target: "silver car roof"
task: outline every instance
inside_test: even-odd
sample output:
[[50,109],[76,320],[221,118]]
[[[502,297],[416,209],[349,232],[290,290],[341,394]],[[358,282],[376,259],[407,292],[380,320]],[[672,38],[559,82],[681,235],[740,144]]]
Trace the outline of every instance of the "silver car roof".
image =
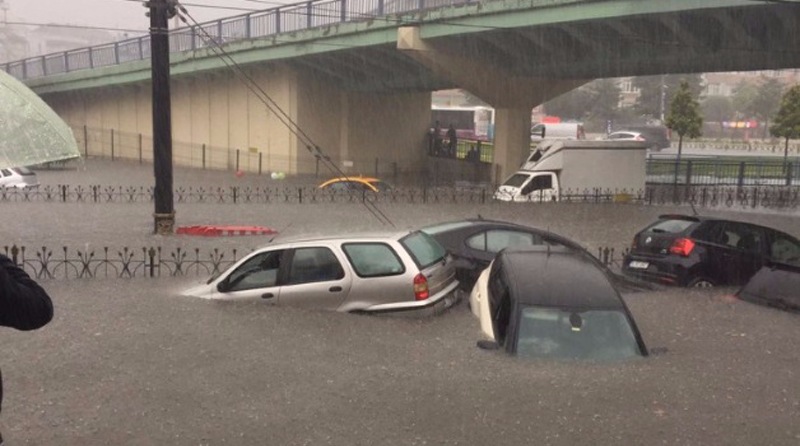
[[351,241],[353,242],[366,241],[376,241],[397,240],[415,231],[406,230],[408,231],[378,232],[363,232],[347,234],[323,235],[324,234],[314,235],[305,234],[301,235],[290,235],[283,238],[279,236],[273,239],[273,241],[267,244],[259,246],[256,250],[280,246],[311,243]]

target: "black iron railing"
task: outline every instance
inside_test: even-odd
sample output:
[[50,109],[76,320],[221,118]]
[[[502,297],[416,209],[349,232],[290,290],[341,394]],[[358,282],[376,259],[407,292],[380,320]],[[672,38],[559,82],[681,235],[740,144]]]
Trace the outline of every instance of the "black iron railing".
[[[94,249],[77,249],[64,246],[56,248],[43,246],[34,248],[14,245],[2,247],[3,252],[34,278],[43,280],[127,278],[191,277],[209,277],[221,272],[247,254],[233,249],[186,249],[182,248],[164,249],[160,247],[120,248],[105,247]],[[597,257],[604,264],[611,267],[618,267],[627,250],[607,247],[599,247]]]
[[158,277],[209,276],[220,272],[238,260],[237,249],[225,250],[216,249],[204,250],[197,248],[190,250],[178,247],[171,250],[166,250],[159,247],[123,248],[77,249],[65,247],[54,248],[42,246],[34,248],[14,245],[3,247],[4,253],[36,279],[69,279]]
[[[470,204],[505,203],[493,199],[493,189],[489,184],[470,187],[442,187],[400,188],[378,193],[363,191],[330,191],[311,186],[259,187],[230,186],[222,187],[177,187],[174,191],[175,203],[253,204],[287,204],[360,203],[364,202],[394,204]],[[716,186],[648,185],[646,189],[634,191],[593,188],[580,190],[562,190],[559,202],[574,203],[637,203],[651,205],[673,205],[689,204],[702,207],[713,207],[786,208],[795,209],[800,206],[800,186]],[[0,202],[49,202],[72,203],[142,203],[153,202],[153,186],[49,185],[33,189],[0,188]],[[552,202],[556,200],[531,196],[531,202]]]

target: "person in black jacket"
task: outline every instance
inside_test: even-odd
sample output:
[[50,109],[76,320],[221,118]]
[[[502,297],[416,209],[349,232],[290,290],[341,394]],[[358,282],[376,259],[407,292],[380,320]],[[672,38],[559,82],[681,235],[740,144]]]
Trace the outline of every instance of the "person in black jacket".
[[[53,308],[51,299],[44,289],[40,286],[9,258],[0,253],[0,326],[6,326],[25,331],[37,329],[47,324],[53,318]],[[0,408],[2,405],[2,377],[0,373]],[[4,443],[0,434],[0,446]]]

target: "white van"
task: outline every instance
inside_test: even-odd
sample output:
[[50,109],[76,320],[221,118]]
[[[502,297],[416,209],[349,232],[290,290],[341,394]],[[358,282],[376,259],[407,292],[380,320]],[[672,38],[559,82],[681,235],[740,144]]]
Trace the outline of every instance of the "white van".
[[496,200],[519,202],[535,202],[558,201],[562,195],[585,194],[595,192],[637,194],[644,190],[646,178],[646,143],[639,141],[613,141],[607,140],[587,141],[547,140],[540,143],[525,163],[498,188],[494,195]]
[[586,139],[584,128],[582,123],[537,123],[531,127],[531,141],[540,141],[544,139],[571,140],[581,140]]

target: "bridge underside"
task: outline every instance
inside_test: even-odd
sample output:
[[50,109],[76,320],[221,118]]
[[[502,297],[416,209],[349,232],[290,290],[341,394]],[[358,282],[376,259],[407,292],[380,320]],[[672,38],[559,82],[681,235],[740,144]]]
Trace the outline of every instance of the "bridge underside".
[[[571,7],[584,10],[572,12],[563,7],[552,7],[548,11],[534,10],[531,14],[559,11],[556,23],[517,26],[521,14],[475,16],[418,25],[421,38],[441,53],[474,60],[483,71],[503,70],[513,76],[544,79],[589,79],[674,73],[693,73],[723,71],[742,71],[795,68],[800,66],[800,4],[752,1],[737,7],[712,7],[670,12],[653,13],[646,7],[637,8],[634,2],[596,2]],[[460,87],[454,80],[436,73],[412,58],[403,58],[390,43],[357,50],[345,49],[298,58],[296,62],[350,90],[376,92],[417,90],[422,91]],[[618,10],[624,10],[628,14],[606,17]],[[711,5],[719,2],[697,2]]]
[[[358,129],[361,118],[368,115],[378,135],[393,134],[397,161],[410,162],[408,151],[418,149],[430,122],[424,118],[408,120],[429,105],[429,91],[448,88],[464,88],[497,108],[496,155],[501,177],[513,170],[529,145],[529,109],[589,80],[599,78],[676,73],[800,68],[800,3],[792,1],[706,0],[699,2],[652,0],[603,0],[590,2],[573,0],[508,0],[501,2],[471,3],[457,7],[396,16],[398,20],[359,22],[295,33],[283,39],[259,39],[225,45],[232,57],[253,73],[261,73],[262,84],[270,86],[301,127],[327,143],[341,159],[370,158],[370,129]],[[290,158],[303,150],[286,129],[281,137],[273,136],[280,126],[269,124],[269,131],[253,131],[259,121],[249,117],[249,140],[236,131],[244,117],[234,104],[244,99],[252,111],[255,103],[249,93],[231,87],[226,65],[208,50],[199,50],[174,56],[172,72],[178,86],[183,82],[203,85],[205,104],[190,96],[199,94],[184,87],[187,98],[176,102],[213,110],[196,112],[206,122],[186,122],[190,129],[223,126],[226,131],[183,131],[179,120],[177,132],[188,135],[193,143],[236,142],[236,146],[255,148],[278,145],[290,148]],[[126,104],[92,106],[92,97],[114,98],[113,88],[148,87],[150,67],[143,63],[41,78],[27,82],[64,114],[91,122],[121,122],[127,119],[90,117],[94,110],[125,110]],[[213,120],[215,104],[224,99],[230,113]],[[70,97],[81,96],[79,112],[70,111]],[[149,126],[140,119],[135,130],[146,133]],[[396,129],[398,117],[407,122],[403,132]],[[317,97],[306,98],[296,92],[315,91]],[[266,78],[275,71],[282,74],[273,82]],[[415,24],[398,28],[397,22]],[[230,133],[215,140],[212,135]]]

